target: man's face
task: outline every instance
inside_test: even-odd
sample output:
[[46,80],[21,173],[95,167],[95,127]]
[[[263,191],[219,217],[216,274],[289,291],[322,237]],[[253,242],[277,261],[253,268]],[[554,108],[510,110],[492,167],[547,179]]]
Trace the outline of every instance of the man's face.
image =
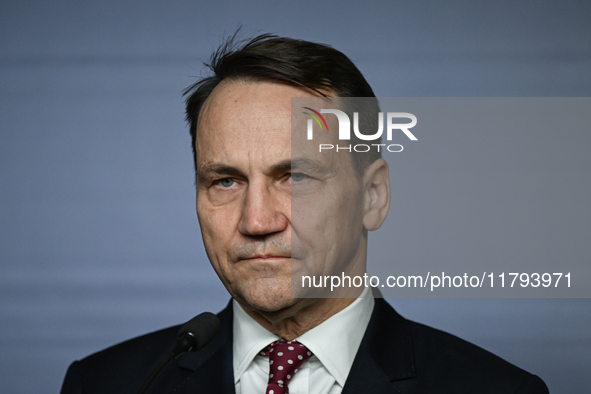
[[198,123],[196,141],[198,175],[197,188],[197,211],[206,251],[214,269],[232,296],[244,305],[258,311],[273,312],[294,305],[299,299],[292,298],[291,287],[292,261],[294,273],[317,275],[354,271],[364,273],[366,233],[363,227],[364,192],[361,179],[355,176],[349,154],[324,152],[320,155],[313,149],[294,149],[292,158],[291,133],[291,97],[306,97],[311,95],[309,91],[281,84],[222,81],[204,104]]

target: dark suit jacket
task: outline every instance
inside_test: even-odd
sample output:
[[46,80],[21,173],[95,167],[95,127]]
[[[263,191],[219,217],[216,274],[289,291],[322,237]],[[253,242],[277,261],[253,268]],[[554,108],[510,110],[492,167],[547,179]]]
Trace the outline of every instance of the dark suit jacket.
[[[472,344],[446,333],[405,319],[398,314],[382,299],[377,298],[372,316],[343,390],[343,394],[364,393],[548,393],[547,388],[541,379]],[[176,339],[179,325],[139,337],[114,346],[72,364],[68,370],[62,389],[62,394],[87,393],[115,394],[120,393],[136,393],[149,373],[172,347]],[[187,353],[177,358],[160,374],[151,387],[150,393],[200,394],[211,393],[234,393],[232,354],[232,308],[231,304],[218,315],[221,321],[221,331],[209,344],[199,351]]]

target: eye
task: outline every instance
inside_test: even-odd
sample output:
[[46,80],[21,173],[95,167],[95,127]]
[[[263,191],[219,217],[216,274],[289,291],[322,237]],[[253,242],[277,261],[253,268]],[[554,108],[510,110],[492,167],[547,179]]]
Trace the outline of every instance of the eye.
[[217,180],[218,184],[225,188],[228,188],[234,185],[235,183],[235,181],[233,179],[229,178],[225,178],[218,181]]
[[291,173],[290,176],[290,180],[293,182],[300,182],[306,179],[308,176],[302,173]]

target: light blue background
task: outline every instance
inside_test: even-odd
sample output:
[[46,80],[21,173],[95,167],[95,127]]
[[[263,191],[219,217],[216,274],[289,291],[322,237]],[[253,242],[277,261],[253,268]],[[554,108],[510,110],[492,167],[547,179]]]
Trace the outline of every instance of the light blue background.
[[[330,44],[350,56],[366,76],[378,96],[591,96],[591,4],[583,1],[419,2],[415,1],[313,2],[207,2],[3,1],[0,16],[0,296],[0,393],[56,393],[69,362],[124,339],[183,321],[204,310],[218,311],[229,299],[206,260],[194,211],[192,159],[180,92],[202,73],[202,64],[224,36],[242,24],[246,33],[270,32]],[[544,378],[553,393],[586,393],[591,385],[591,299],[449,300],[392,300],[402,315],[459,335]]]

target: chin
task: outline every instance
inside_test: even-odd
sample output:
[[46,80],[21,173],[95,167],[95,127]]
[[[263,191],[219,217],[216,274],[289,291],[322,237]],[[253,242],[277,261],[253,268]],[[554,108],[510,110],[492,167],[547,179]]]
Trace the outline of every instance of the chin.
[[290,307],[296,303],[299,300],[291,297],[291,289],[289,283],[281,282],[279,283],[256,283],[250,286],[241,293],[239,297],[250,308],[257,311],[270,313],[279,311]]

